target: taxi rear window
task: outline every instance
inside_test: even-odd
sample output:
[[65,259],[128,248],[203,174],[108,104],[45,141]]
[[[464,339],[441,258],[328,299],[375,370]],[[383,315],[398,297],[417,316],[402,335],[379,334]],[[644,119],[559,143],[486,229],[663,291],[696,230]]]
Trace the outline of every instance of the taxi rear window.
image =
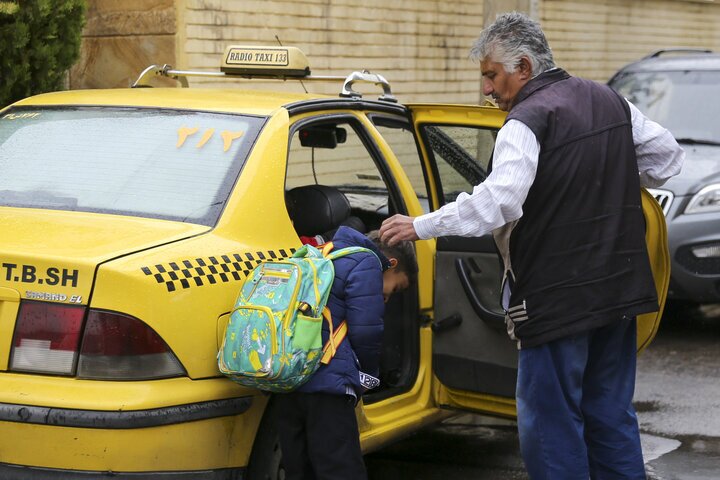
[[211,226],[216,223],[238,175],[264,122],[266,117],[220,114],[159,109],[83,107],[79,108],[17,108],[0,113],[0,206],[95,212],[166,219]]

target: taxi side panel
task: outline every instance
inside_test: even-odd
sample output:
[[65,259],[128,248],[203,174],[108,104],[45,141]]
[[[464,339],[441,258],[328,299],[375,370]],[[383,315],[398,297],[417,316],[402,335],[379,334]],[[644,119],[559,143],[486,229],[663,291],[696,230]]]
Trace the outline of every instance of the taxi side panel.
[[[287,143],[288,115],[283,109],[269,120],[257,142],[234,189],[221,220],[212,232],[129,255],[103,264],[99,267],[89,307],[131,315],[146,323],[160,335],[181,362],[189,377],[171,379],[122,382],[24,375],[5,375],[0,379],[1,403],[86,411],[89,417],[101,419],[97,425],[80,427],[64,418],[62,426],[24,421],[0,421],[0,461],[18,465],[90,471],[147,472],[240,468],[246,466],[267,398],[259,392],[243,388],[220,376],[217,365],[219,319],[231,310],[242,280],[249,270],[266,257],[290,255],[299,243],[282,201]],[[195,419],[191,413],[174,423],[141,428],[126,428],[105,419],[126,415],[153,418],[169,409],[185,411],[204,410],[203,418]],[[249,408],[238,408],[236,413],[217,414],[203,406],[210,402],[245,398]]]

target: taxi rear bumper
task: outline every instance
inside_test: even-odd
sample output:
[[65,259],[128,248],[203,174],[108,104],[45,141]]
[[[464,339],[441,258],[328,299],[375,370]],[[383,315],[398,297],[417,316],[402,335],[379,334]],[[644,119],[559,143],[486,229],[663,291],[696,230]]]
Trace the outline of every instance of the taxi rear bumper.
[[0,421],[16,422],[67,427],[86,428],[119,429],[131,429],[153,427],[241,414],[248,410],[252,403],[252,397],[233,398],[151,409],[126,411],[102,411],[44,407],[4,403],[0,403]]
[[266,399],[255,391],[242,388],[223,378],[193,380],[185,377],[160,380],[129,382],[95,381],[37,375],[1,373],[0,381],[0,479],[124,478],[139,479],[147,478],[220,480],[241,478],[237,472],[246,467],[253,441],[266,404]]

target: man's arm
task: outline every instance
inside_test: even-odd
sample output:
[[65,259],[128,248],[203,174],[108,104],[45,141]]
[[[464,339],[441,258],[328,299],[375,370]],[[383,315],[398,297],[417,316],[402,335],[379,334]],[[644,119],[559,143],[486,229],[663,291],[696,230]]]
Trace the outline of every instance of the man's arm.
[[380,230],[382,240],[392,244],[398,241],[424,239],[450,235],[477,237],[484,235],[501,226],[518,219],[522,216],[522,205],[535,178],[540,148],[539,143],[532,131],[524,124],[516,120],[510,120],[498,133],[493,156],[493,169],[484,182],[474,188],[472,194],[460,193],[455,202],[449,203],[434,212],[414,218],[400,215],[396,215],[385,221]]
[[636,107],[628,101],[631,111],[632,131],[641,183],[644,187],[658,187],[662,185],[671,177],[678,174],[682,167],[685,155],[683,150],[678,144],[671,133],[659,124],[649,119]]

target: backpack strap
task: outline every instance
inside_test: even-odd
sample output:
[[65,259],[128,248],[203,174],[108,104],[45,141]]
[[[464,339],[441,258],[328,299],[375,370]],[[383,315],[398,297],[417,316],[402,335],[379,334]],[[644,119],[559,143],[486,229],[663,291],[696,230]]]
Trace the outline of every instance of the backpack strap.
[[[331,313],[328,307],[325,307],[322,313],[329,326],[329,338],[323,349],[323,353],[321,360],[321,364],[328,364],[337,352],[337,349],[347,335],[348,330],[347,321],[343,320],[336,330],[334,329],[332,321]],[[367,252],[373,254],[381,264],[382,270],[382,264],[376,254],[372,250],[362,247],[348,247],[332,252],[334,246],[332,242],[328,242],[322,246],[321,252],[323,256],[332,260],[354,253],[363,252]]]
[[330,311],[327,307],[323,311],[323,316],[330,326],[330,333],[329,338],[323,349],[323,353],[321,359],[321,364],[328,364],[337,352],[337,348],[345,338],[347,334],[347,323],[344,319],[337,329],[333,329]]
[[334,245],[332,241],[330,241],[322,245],[322,247],[321,251],[323,256],[326,257],[328,256],[334,247]]
[[357,246],[353,246],[342,248],[338,250],[332,251],[334,247],[333,242],[327,242],[322,248],[322,253],[324,257],[334,260],[342,257],[356,253],[363,252],[370,253],[377,259],[380,264],[382,270],[382,263],[377,255],[373,250],[363,247]]

